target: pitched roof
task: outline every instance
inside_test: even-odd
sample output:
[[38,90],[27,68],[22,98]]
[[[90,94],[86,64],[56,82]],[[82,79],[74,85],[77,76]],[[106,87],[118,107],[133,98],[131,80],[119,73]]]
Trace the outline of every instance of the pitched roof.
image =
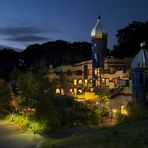
[[132,61],[131,66],[132,70],[134,68],[145,68],[148,64],[148,51],[147,53],[146,49],[141,49],[139,52]]

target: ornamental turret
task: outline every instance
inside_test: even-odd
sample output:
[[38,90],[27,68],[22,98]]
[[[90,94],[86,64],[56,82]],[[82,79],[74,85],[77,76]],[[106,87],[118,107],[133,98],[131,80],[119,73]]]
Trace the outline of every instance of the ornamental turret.
[[104,69],[104,60],[106,55],[107,47],[107,34],[104,29],[101,22],[101,18],[102,17],[98,16],[96,24],[93,28],[91,32],[92,46],[92,73],[93,87],[96,87],[97,85],[101,85],[100,80],[100,82],[96,82],[98,81],[98,77],[99,73],[103,73]]

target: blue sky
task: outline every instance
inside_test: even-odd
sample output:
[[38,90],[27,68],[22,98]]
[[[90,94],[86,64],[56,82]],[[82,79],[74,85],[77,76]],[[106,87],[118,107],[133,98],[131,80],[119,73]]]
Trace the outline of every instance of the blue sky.
[[29,45],[29,44],[46,42],[50,40],[56,40],[61,39],[72,42],[75,41],[86,41],[91,42],[90,33],[91,30],[95,24],[97,15],[101,15],[102,19],[105,29],[108,33],[108,47],[111,48],[116,42],[115,35],[117,30],[127,26],[131,22],[135,20],[140,21],[148,21],[148,0],[0,0],[0,45],[14,47],[23,49]]

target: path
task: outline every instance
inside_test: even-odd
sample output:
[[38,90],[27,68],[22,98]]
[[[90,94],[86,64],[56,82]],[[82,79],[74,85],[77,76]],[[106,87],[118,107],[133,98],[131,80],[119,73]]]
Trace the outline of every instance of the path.
[[46,138],[38,134],[29,133],[25,133],[18,128],[16,127],[14,123],[4,121],[0,121],[0,148],[36,148],[37,144],[38,144],[47,140]]

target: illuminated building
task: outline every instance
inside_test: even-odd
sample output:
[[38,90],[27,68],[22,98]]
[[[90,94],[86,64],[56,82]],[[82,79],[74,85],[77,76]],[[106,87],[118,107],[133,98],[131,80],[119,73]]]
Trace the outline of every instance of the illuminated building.
[[[75,94],[73,95],[81,94],[85,92],[93,92],[92,77],[92,60],[88,60],[90,61],[84,61],[80,63],[72,64],[74,65],[60,66],[55,68],[55,73],[56,71],[57,75],[60,75],[60,73],[63,73],[68,80],[69,80],[70,84],[69,92]],[[102,73],[101,79],[102,87],[106,87],[110,89],[118,88],[120,86],[128,86],[129,76],[128,68],[129,66],[128,62],[127,62],[124,60],[114,59],[110,59],[106,58],[104,62],[104,73]],[[97,81],[96,84],[97,87],[101,86],[100,85],[99,81]],[[98,72],[98,74],[97,72],[98,78],[100,73]]]
[[[91,32],[92,44],[92,77],[93,87],[96,87],[97,85],[97,83],[100,83],[100,88],[101,86],[101,82],[97,82],[97,81],[101,80],[101,73],[103,73],[104,69],[104,60],[106,56],[107,46],[107,34],[104,29],[101,23],[101,18],[102,17],[98,16],[96,24],[92,30]],[[100,79],[98,80],[98,73],[100,73]]]
[[[82,98],[95,98],[95,95],[91,95],[96,93],[94,92],[100,92],[97,90],[101,90],[101,88],[106,87],[110,89],[115,89],[119,87],[121,87],[128,86],[129,78],[129,63],[125,60],[111,58],[107,58],[106,56],[107,46],[107,34],[102,26],[101,22],[101,18],[100,15],[97,19],[96,25],[94,27],[91,32],[92,48],[92,58],[91,60],[85,61],[71,65],[66,65],[57,67],[54,69],[56,74],[59,75],[62,73],[68,79],[70,83],[69,87],[69,91],[67,92],[64,90],[65,93],[74,95],[75,96],[81,95]],[[59,87],[58,89],[57,87],[57,93],[61,94],[61,89],[63,89]]]

